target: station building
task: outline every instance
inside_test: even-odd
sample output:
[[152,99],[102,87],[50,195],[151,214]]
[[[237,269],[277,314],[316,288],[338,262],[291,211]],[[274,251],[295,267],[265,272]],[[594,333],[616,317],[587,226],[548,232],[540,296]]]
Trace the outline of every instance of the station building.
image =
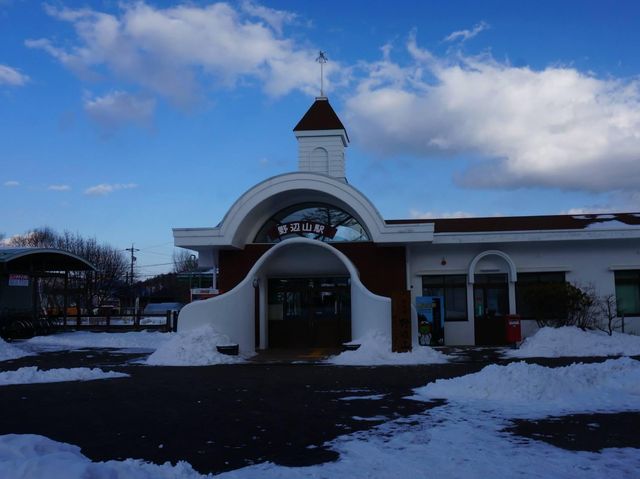
[[[570,282],[579,286],[591,286],[599,296],[616,295],[618,313],[625,316],[626,331],[640,332],[640,213],[437,219],[383,219],[372,201],[346,180],[345,150],[350,142],[347,131],[326,97],[318,97],[293,130],[298,142],[298,171],[269,178],[249,189],[237,199],[217,227],[174,228],[174,245],[199,252],[199,266],[216,272],[214,287],[222,293],[216,297],[188,304],[179,315],[178,330],[187,330],[210,323],[245,352],[268,348],[335,346],[376,332],[391,337],[392,296],[399,291],[410,291],[413,306],[423,297],[441,298],[441,315],[444,320],[444,343],[450,345],[489,345],[504,342],[504,316],[519,313],[524,337],[537,329],[525,292],[532,284]],[[419,346],[419,325],[414,307],[410,332],[413,347]]]

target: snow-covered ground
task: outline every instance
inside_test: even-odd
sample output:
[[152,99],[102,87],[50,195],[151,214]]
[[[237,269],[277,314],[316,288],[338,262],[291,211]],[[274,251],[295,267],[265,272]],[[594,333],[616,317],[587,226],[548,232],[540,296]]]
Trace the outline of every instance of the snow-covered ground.
[[616,332],[611,336],[601,331],[584,331],[576,327],[569,327],[557,328],[544,327],[537,331],[533,336],[526,338],[520,348],[505,352],[506,357],[520,358],[533,357],[574,357],[597,356],[631,356],[640,355],[640,336],[629,335]]
[[16,359],[27,356],[34,354],[32,352],[28,351],[9,343],[0,338],[0,361]]
[[212,326],[208,325],[189,331],[171,334],[168,341],[162,343],[146,360],[146,364],[153,365],[178,366],[198,366],[244,362],[244,357],[225,355],[217,352],[217,346],[230,345],[229,337],[218,333]]
[[117,333],[107,332],[79,332],[73,332],[34,337],[21,343],[21,346],[38,351],[45,351],[91,348],[143,349],[148,349],[155,350],[162,344],[168,341],[171,333],[151,332],[146,331]]
[[360,366],[395,365],[404,365],[423,364],[446,363],[449,359],[449,357],[427,346],[422,346],[414,348],[411,352],[403,353],[395,353],[391,351],[391,338],[378,332],[373,332],[358,340],[351,341],[354,344],[360,344],[360,347],[354,351],[346,351],[330,358],[326,361],[328,364]]
[[114,378],[128,377],[128,374],[111,371],[104,371],[98,368],[80,368],[41,370],[36,367],[22,367],[17,370],[11,371],[0,372],[0,386],[20,384],[43,383],[74,381],[84,381]]
[[[368,430],[340,437],[328,444],[341,455],[338,461],[307,467],[287,467],[264,463],[221,474],[218,478],[319,478],[350,477],[355,479],[400,477],[437,478],[569,478],[594,479],[637,478],[640,467],[640,450],[631,448],[610,448],[597,453],[565,450],[540,441],[515,436],[503,431],[513,417],[535,417],[596,410],[613,412],[638,407],[640,363],[631,359],[624,358],[597,364],[579,364],[555,369],[521,363],[504,366],[490,366],[475,374],[437,382],[416,390],[416,399],[448,398],[450,402],[419,415],[394,420]],[[15,479],[110,477],[191,479],[213,477],[198,474],[186,463],[155,465],[132,459],[94,463],[82,455],[78,447],[56,442],[40,436],[22,435],[0,436],[0,478]],[[517,375],[524,375],[531,380],[531,387],[523,386],[523,380],[513,383]]]

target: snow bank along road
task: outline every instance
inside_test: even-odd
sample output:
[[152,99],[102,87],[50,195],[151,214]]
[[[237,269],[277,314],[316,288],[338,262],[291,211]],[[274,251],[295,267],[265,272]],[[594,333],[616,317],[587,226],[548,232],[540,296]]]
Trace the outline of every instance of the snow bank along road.
[[[334,447],[323,447],[324,443],[345,434],[368,430],[391,420],[406,417],[405,429],[416,423],[414,415],[443,404],[442,400],[427,402],[406,399],[418,388],[437,379],[456,377],[479,371],[488,364],[481,362],[454,362],[447,364],[393,367],[343,367],[301,364],[246,364],[203,367],[153,367],[132,365],[127,362],[147,354],[86,349],[82,351],[45,353],[0,363],[0,370],[13,370],[26,366],[37,366],[41,369],[87,367],[99,367],[124,373],[131,376],[100,381],[13,385],[1,387],[0,406],[5,413],[0,421],[0,434],[36,434],[81,447],[84,455],[95,461],[135,457],[156,463],[187,461],[200,473],[227,471],[268,461],[287,466],[303,466],[335,460],[339,454]],[[554,419],[526,418],[504,424],[505,434],[519,435],[566,449],[597,452],[603,448],[640,448],[640,414],[634,410],[617,413],[575,414]],[[548,359],[536,361],[548,365],[566,365],[567,359]]]

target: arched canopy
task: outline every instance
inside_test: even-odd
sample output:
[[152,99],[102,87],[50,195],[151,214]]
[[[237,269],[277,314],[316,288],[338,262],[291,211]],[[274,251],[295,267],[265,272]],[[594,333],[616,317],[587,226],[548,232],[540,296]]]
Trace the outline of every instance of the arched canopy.
[[205,246],[213,246],[243,248],[246,244],[254,242],[259,231],[271,217],[281,210],[302,204],[326,204],[346,212],[357,221],[372,242],[389,244],[398,242],[431,241],[433,237],[433,224],[387,224],[373,205],[360,191],[343,181],[323,174],[307,172],[296,172],[273,177],[258,184],[246,192],[234,203],[218,226],[214,228],[174,228],[175,246],[196,249]]
[[15,273],[37,273],[53,271],[94,271],[96,268],[90,263],[81,257],[66,251],[50,248],[0,248],[0,263],[4,271]]
[[322,203],[336,207],[346,212],[358,221],[368,233],[376,230],[384,223],[379,213],[364,195],[346,183],[324,175],[313,173],[294,173],[272,178],[259,184],[241,196],[231,208],[219,226],[224,235],[233,235],[233,243],[238,245],[253,242],[258,231],[272,215],[285,208],[304,203]]
[[468,282],[473,285],[475,281],[475,273],[478,262],[488,256],[497,256],[503,259],[506,263],[507,267],[508,279],[510,283],[515,283],[517,280],[517,274],[515,264],[509,255],[499,250],[487,250],[475,256],[469,265],[468,276]]

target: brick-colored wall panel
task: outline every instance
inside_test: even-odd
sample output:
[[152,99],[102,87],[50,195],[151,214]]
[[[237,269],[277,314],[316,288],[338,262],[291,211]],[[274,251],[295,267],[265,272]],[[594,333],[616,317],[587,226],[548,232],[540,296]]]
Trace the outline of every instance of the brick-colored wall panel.
[[[406,272],[405,247],[386,247],[378,246],[372,243],[334,243],[333,246],[347,256],[359,271],[361,280],[366,287],[372,292],[380,295],[390,297],[393,291],[406,290]],[[244,250],[224,250],[219,252],[219,264],[220,272],[218,280],[218,287],[224,292],[229,291],[245,277],[255,262],[273,245],[263,244],[251,244],[246,246]]]

